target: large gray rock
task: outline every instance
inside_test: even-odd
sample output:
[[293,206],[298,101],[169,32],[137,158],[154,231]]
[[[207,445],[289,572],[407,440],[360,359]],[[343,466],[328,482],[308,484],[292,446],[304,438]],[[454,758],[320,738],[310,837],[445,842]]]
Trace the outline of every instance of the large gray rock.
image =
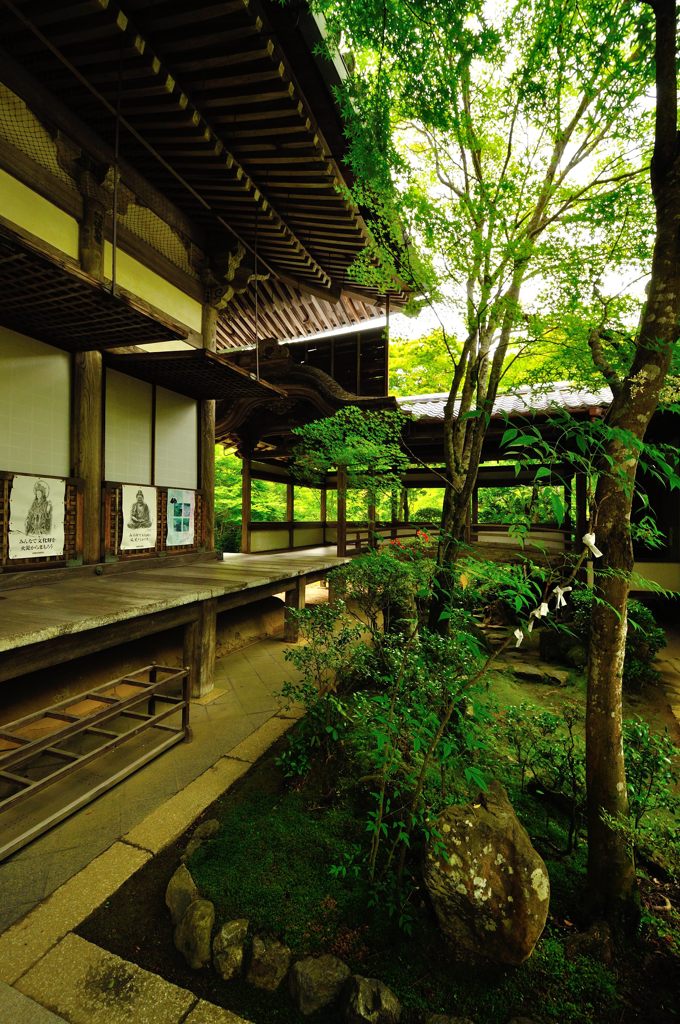
[[247,936],[249,924],[248,919],[236,919],[223,924],[217,933],[213,941],[213,963],[219,975],[226,981],[230,980],[240,975],[244,958],[244,947]]
[[171,914],[174,927],[179,924],[191,903],[200,898],[200,893],[188,869],[182,864],[175,872],[171,878],[166,889],[165,902]]
[[400,1003],[390,989],[379,980],[353,975],[347,985],[346,994],[345,1021],[349,1024],[396,1024],[400,1021],[402,1012]]
[[264,938],[255,936],[253,940],[251,960],[247,975],[247,981],[256,987],[275,992],[288,972],[292,957],[290,949],[278,940]]
[[211,958],[211,939],[215,916],[215,907],[210,901],[203,899],[197,899],[190,904],[174,933],[174,941],[176,948],[182,953],[191,969],[199,969],[207,965]]
[[290,970],[289,979],[289,986],[292,998],[303,1015],[308,1015],[333,1003],[338,997],[344,985],[351,975],[351,971],[343,961],[331,955],[324,955],[317,957],[307,957],[296,962]]
[[450,807],[436,821],[444,852],[429,850],[425,859],[424,877],[441,929],[455,958],[504,965],[519,965],[530,956],[547,920],[550,890],[547,868],[518,820],[503,788],[497,781],[471,805]]

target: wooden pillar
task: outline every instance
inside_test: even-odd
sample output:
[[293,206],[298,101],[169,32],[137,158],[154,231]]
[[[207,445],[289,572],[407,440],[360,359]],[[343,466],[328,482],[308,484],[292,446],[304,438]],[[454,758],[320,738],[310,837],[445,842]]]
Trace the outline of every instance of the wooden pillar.
[[[86,565],[99,562],[102,555],[101,525],[102,521],[103,443],[103,364],[101,352],[87,351],[74,355],[72,414],[72,455],[73,475],[84,480],[82,521],[83,560]],[[79,260],[83,271],[100,281],[104,280],[104,228],[105,208],[101,198],[101,184],[107,168],[92,165],[84,168],[80,176],[79,184],[83,199],[83,216],[79,230]]]
[[241,553],[250,553],[251,549],[251,533],[250,529],[251,519],[251,458],[244,455],[242,458],[242,468],[241,472],[242,478],[241,543]]
[[208,694],[214,687],[214,680],[216,645],[216,626],[217,600],[213,598],[202,602],[198,605],[198,619],[184,627],[183,662],[190,670],[191,696],[198,699]]
[[398,531],[397,530],[397,524],[399,517],[399,494],[398,489],[395,485],[392,490],[391,495],[391,524],[390,535],[392,539],[396,539]]
[[88,351],[75,354],[74,360],[72,438],[72,459],[74,475],[83,479],[83,560],[86,565],[100,562],[102,545],[101,532],[102,511],[103,447],[103,365],[101,352]]
[[294,521],[294,486],[293,482],[289,480],[286,485],[286,519],[288,526],[288,549],[293,551],[294,547],[295,526]]
[[320,489],[320,520],[322,524],[322,541],[325,546],[326,543],[327,506],[327,490],[325,486]]
[[404,488],[403,495],[403,518],[405,523],[408,524],[410,519],[409,504],[409,499],[408,488]]
[[290,615],[290,611],[305,609],[305,577],[303,576],[297,579],[293,588],[289,589],[285,593],[284,631],[283,638],[284,642],[291,643],[296,643],[299,638],[299,626],[295,619]]
[[[200,418],[200,486],[204,493],[204,515],[206,546],[209,551],[213,551],[215,547],[215,412],[216,404],[214,400],[203,400],[199,402]],[[216,341],[217,309],[212,305],[204,303],[202,313],[202,325],[203,347],[209,351],[216,351]]]
[[104,231],[106,214],[109,204],[109,198],[102,186],[109,169],[107,164],[99,164],[84,157],[85,163],[78,177],[78,184],[83,200],[83,215],[79,228],[79,261],[82,269],[90,275],[100,281],[104,281]]
[[478,527],[479,507],[479,495],[477,486],[475,486],[472,493],[471,526],[471,539],[476,539],[478,534],[477,525]]
[[576,550],[581,550],[581,538],[587,532],[588,526],[587,491],[587,478],[585,473],[578,471],[575,475],[576,507],[576,529],[575,544]]
[[345,468],[338,468],[337,477],[337,557],[345,557],[347,552],[347,531],[346,508],[347,475]]
[[563,483],[563,497],[565,509],[563,528],[571,533],[573,525],[571,512],[572,498],[572,486],[573,480],[570,478]]
[[376,524],[376,509],[375,498],[369,497],[368,506],[368,545],[370,549],[377,547]]

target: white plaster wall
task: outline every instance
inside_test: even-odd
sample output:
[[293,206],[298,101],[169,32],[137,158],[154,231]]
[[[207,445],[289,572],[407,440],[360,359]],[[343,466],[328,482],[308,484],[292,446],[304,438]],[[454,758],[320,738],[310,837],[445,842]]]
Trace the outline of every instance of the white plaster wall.
[[311,545],[323,545],[323,527],[299,527],[295,529],[294,538],[295,547],[301,547]]
[[105,455],[104,476],[107,481],[152,484],[152,385],[107,368],[106,373],[105,437]]
[[0,213],[10,221],[52,245],[74,259],[78,259],[79,230],[77,220],[0,168]]
[[[634,566],[634,572],[645,579],[649,580],[669,590],[680,592],[680,562],[636,562]],[[646,589],[641,583],[635,582],[631,589],[635,591],[640,591]]]
[[24,473],[70,476],[70,412],[71,362],[68,354],[27,336],[0,326],[0,469]]
[[197,401],[162,388],[158,387],[156,391],[156,428],[155,481],[156,485],[196,489],[198,481],[198,424]]
[[281,524],[282,527],[270,526],[265,530],[259,530],[251,532],[251,553],[280,549],[288,547],[288,524]]
[[[128,254],[119,249],[116,258],[116,278],[119,285],[155,306],[190,328],[200,332],[202,321],[202,304]],[[112,245],[107,241],[104,248],[104,275],[110,280],[112,273]]]

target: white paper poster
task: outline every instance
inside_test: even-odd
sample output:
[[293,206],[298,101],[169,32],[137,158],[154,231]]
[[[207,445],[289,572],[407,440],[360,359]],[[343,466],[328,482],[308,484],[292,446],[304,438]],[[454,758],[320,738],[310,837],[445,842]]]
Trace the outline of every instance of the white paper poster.
[[190,490],[174,489],[168,489],[167,520],[167,546],[190,545],[194,543],[194,526],[195,492]]
[[150,486],[124,485],[122,487],[122,503],[123,525],[122,541],[120,546],[121,550],[134,550],[152,548],[156,547],[157,534],[156,499],[156,488]]
[[65,480],[25,476],[14,476],[10,498],[9,559],[42,558],[52,556],[63,556],[65,547],[64,524]]

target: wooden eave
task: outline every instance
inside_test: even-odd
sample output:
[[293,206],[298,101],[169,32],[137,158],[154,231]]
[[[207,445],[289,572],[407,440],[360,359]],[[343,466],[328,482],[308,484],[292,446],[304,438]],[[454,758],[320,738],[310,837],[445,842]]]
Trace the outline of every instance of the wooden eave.
[[[258,338],[275,338],[279,340],[289,340],[315,334],[321,331],[361,324],[374,318],[377,312],[374,304],[343,292],[338,299],[327,299],[301,292],[286,283],[266,281],[258,285]],[[217,345],[225,352],[254,347],[255,341],[252,295],[242,295],[233,299],[224,315],[219,318],[217,329]]]
[[195,351],[120,354],[108,353],[105,361],[114,369],[147,382],[154,383],[171,390],[198,400],[210,399],[231,402],[242,400],[270,400],[285,396],[286,392],[281,388],[258,379],[251,373],[233,364],[223,356],[206,350]]
[[82,351],[187,339],[189,332],[184,326],[125,290],[118,288],[113,295],[110,286],[91,277],[70,257],[27,232],[10,225],[0,216],[0,325],[70,351]]
[[[288,24],[288,46],[295,35],[295,17],[259,0],[201,0],[188,8],[182,0],[83,0],[55,6],[42,0],[15,0],[0,6],[0,30],[5,48],[60,100],[70,106],[88,126],[112,144],[117,106],[121,116],[121,156],[211,237],[219,250],[243,242],[271,282],[290,282],[336,301],[345,286],[375,302],[376,292],[352,284],[347,270],[369,239],[360,211],[342,194],[346,179],[315,118],[313,107],[302,90],[269,19]],[[254,301],[252,285],[241,298],[242,315],[253,321]],[[321,104],[326,122],[330,126],[328,89]],[[403,298],[397,289],[391,300]],[[299,324],[284,336],[294,336]]]

